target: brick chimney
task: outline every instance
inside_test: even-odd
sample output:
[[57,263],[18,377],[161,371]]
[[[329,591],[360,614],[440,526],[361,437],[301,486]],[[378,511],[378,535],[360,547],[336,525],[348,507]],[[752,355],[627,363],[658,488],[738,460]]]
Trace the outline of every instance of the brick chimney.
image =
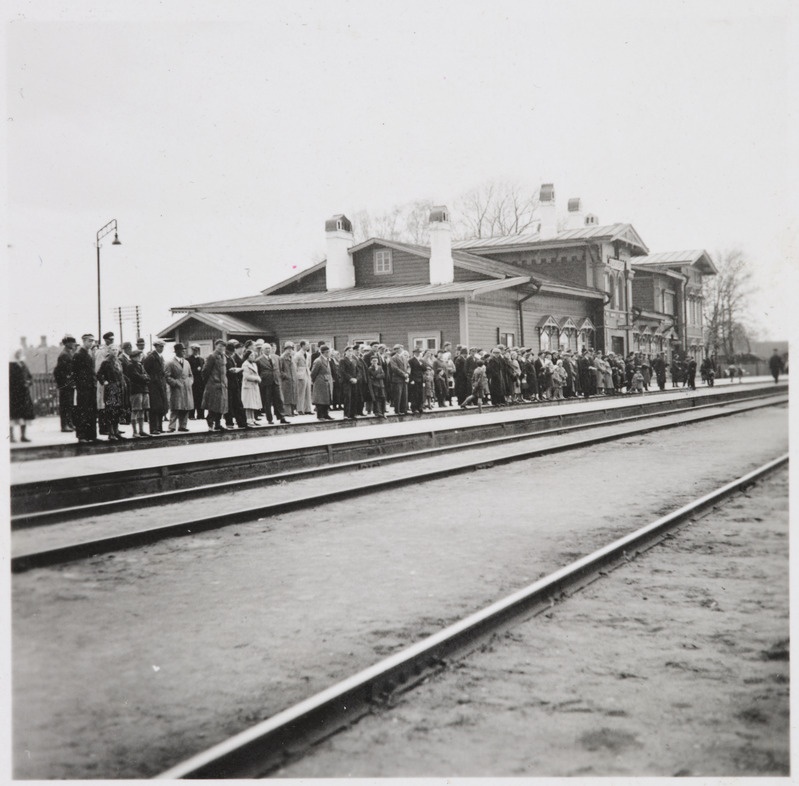
[[429,262],[429,277],[431,285],[452,283],[454,279],[454,265],[452,256],[451,229],[449,221],[448,210],[446,206],[437,206],[432,208],[429,220],[429,224],[431,255]]
[[538,211],[540,218],[539,240],[551,240],[557,237],[558,232],[554,184],[542,184],[540,191]]
[[569,199],[568,206],[567,229],[581,229],[585,224],[585,218],[582,207],[581,199],[579,197]]
[[48,346],[47,337],[46,335],[41,335],[40,338],[40,348],[44,348],[45,350]]
[[353,259],[349,253],[349,248],[354,244],[354,237],[351,223],[344,214],[338,214],[327,220],[325,224],[327,257],[326,262],[326,287],[327,291],[352,288],[355,286],[355,276]]
[[23,337],[20,337],[20,345],[24,350],[28,350],[27,339],[25,336],[21,336]]

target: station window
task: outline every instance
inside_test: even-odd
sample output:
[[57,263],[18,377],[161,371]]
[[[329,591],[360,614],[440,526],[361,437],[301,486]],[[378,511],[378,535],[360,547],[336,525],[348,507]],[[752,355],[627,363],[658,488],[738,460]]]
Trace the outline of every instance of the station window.
[[663,291],[663,313],[671,315],[675,314],[675,292]]
[[374,252],[374,273],[378,275],[392,274],[393,270],[391,249],[376,249]]
[[436,350],[438,349],[438,337],[414,337],[410,343],[411,349],[419,348],[423,350],[431,349]]
[[499,342],[507,347],[515,346],[515,333],[509,332],[505,332],[499,331]]

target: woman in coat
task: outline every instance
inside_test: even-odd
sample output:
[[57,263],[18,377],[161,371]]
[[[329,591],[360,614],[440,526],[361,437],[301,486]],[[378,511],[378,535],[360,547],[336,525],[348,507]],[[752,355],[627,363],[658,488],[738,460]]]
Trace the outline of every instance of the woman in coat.
[[280,366],[281,390],[286,416],[296,416],[297,412],[297,372],[293,362],[294,354],[294,346],[292,342],[287,342],[284,346],[284,350],[280,358],[279,366]]
[[262,409],[263,405],[260,389],[260,374],[251,350],[246,350],[243,356],[241,397],[246,416],[246,427],[253,427],[257,425],[255,418],[257,413]]
[[221,418],[228,410],[227,361],[225,353],[225,342],[220,339],[215,342],[214,351],[206,359],[203,367],[202,374],[205,384],[201,406],[209,412],[206,419],[211,431],[226,431],[225,427],[221,426]]
[[97,381],[103,388],[103,395],[109,441],[117,441],[124,438],[119,429],[119,419],[125,405],[125,380],[121,364],[119,360],[117,348],[113,345],[108,347],[105,360],[101,363],[97,372]]
[[31,441],[26,435],[27,424],[35,418],[33,403],[30,391],[33,383],[33,378],[24,360],[24,352],[21,348],[15,351],[13,358],[9,365],[9,396],[10,414],[9,429],[11,442],[16,442],[13,428],[15,424],[19,426],[21,443]]
[[316,406],[317,420],[334,420],[329,415],[329,407],[333,400],[334,377],[330,362],[330,348],[323,344],[320,348],[320,355],[313,363],[310,373],[312,384],[312,403]]

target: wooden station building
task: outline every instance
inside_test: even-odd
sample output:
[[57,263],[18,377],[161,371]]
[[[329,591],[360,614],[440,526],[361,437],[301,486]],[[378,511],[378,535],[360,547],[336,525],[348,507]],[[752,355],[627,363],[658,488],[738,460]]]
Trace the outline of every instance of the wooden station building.
[[[558,230],[553,186],[548,184],[541,187],[539,230],[529,234],[452,242],[448,209],[440,206],[430,212],[430,246],[373,238],[355,245],[351,222],[341,213],[326,221],[326,259],[252,296],[171,308],[178,319],[158,334],[166,340],[201,344],[205,355],[215,339],[261,338],[281,346],[287,341],[324,342],[339,350],[361,340],[435,349],[447,342],[488,349],[499,343],[542,350],[596,348],[623,354],[632,351],[691,350],[682,315],[686,305],[701,297],[701,276],[716,272],[705,251],[694,257],[650,254],[631,224],[599,225],[595,216],[582,214],[579,200],[570,200],[568,227]],[[701,342],[701,307],[697,332]],[[633,305],[640,292],[642,306]]]

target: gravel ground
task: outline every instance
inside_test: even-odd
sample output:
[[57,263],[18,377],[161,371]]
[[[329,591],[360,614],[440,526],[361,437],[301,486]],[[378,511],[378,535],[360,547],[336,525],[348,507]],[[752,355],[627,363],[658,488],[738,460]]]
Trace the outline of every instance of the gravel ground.
[[302,760],[276,773],[276,778],[474,776],[522,777],[682,776],[697,777],[784,776],[789,775],[788,472],[786,468],[683,528],[671,539],[542,615],[518,626],[417,689],[396,698],[396,705],[362,720],[352,728],[320,744]]
[[787,450],[787,406],[597,446],[590,450],[524,461],[459,477],[302,511],[206,534],[13,577],[13,759],[16,778],[130,778],[150,776],[454,621]]

